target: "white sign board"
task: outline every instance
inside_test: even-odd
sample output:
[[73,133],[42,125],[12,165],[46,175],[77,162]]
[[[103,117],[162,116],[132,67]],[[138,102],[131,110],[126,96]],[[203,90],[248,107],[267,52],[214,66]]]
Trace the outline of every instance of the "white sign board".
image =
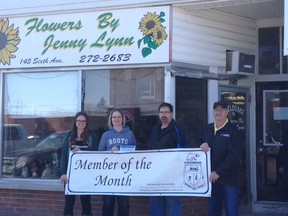
[[197,148],[198,149],[173,149],[163,150],[143,151],[123,152],[119,151],[115,152],[94,152],[82,151],[75,153],[70,152],[68,168],[67,174],[69,183],[66,185],[65,194],[86,194],[97,195],[101,194],[112,195],[154,196],[198,196],[209,197],[211,193],[211,184],[209,181],[210,169],[210,155]]
[[0,19],[0,68],[52,67],[57,66],[115,65],[146,63],[164,63],[169,62],[170,12],[170,6],[156,7],[100,11],[78,13],[62,14],[55,14],[43,16],[39,15],[25,17]]

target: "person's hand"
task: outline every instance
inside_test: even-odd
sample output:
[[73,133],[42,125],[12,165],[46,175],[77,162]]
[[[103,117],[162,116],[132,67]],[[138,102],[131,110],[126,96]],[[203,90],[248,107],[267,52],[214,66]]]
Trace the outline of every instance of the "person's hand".
[[68,183],[68,179],[66,175],[62,175],[60,178],[61,183],[66,184]]
[[205,152],[206,154],[209,150],[209,146],[208,143],[204,142],[206,143],[202,143],[200,146],[201,150]]
[[117,146],[113,146],[111,150],[114,151],[119,151],[119,148]]
[[210,182],[215,183],[218,179],[220,177],[214,170],[210,175]]
[[73,153],[77,153],[75,152],[80,151],[80,148],[76,147],[71,150]]

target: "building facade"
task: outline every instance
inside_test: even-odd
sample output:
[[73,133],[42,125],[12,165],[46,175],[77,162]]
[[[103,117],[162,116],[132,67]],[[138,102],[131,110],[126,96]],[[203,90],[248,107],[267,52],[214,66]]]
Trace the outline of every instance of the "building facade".
[[[204,126],[213,121],[212,106],[216,100],[225,100],[229,104],[230,118],[245,135],[245,154],[241,163],[240,198],[241,212],[287,213],[287,181],[285,184],[285,163],[288,127],[288,80],[287,57],[283,55],[284,37],[284,1],[263,1],[237,2],[229,0],[221,1],[166,1],[162,0],[132,1],[51,1],[47,3],[32,1],[26,3],[10,0],[0,10],[0,59],[2,116],[1,121],[1,193],[1,215],[61,215],[64,201],[63,186],[59,181],[59,167],[61,143],[66,131],[70,129],[75,112],[86,110],[91,118],[90,126],[100,136],[107,128],[107,113],[113,107],[121,108],[126,112],[127,123],[135,134],[140,149],[146,150],[152,126],[157,122],[157,108],[162,101],[171,102],[175,108],[175,119],[185,127],[188,133],[189,147],[195,147],[194,142]],[[183,197],[184,215],[207,215],[207,198]],[[130,197],[130,215],[148,215],[147,197]],[[93,211],[97,214],[101,212],[102,200],[100,196],[93,197]],[[80,213],[80,205],[76,204],[76,213]]]

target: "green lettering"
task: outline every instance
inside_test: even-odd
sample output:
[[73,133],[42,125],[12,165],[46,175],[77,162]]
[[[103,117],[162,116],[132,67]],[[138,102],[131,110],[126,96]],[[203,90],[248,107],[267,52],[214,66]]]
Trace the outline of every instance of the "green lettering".
[[99,15],[97,19],[99,20],[99,23],[98,28],[102,29],[107,27],[109,26],[109,22],[107,20],[111,18],[112,17],[112,13],[106,13]]
[[48,36],[45,41],[44,44],[44,49],[41,54],[44,55],[47,51],[52,45],[51,45],[53,41],[54,37],[53,33],[52,35]]
[[95,43],[91,44],[90,48],[91,47],[94,47],[101,48],[105,46],[108,52],[112,47],[116,47],[116,46],[120,47],[125,46],[129,46],[133,44],[134,44],[134,37],[130,37],[124,38],[125,37],[117,38],[108,38],[106,39],[107,32],[105,30],[96,41]]
[[117,19],[112,19],[110,23],[109,18],[110,20],[113,15],[111,14],[113,13],[105,13],[103,14],[102,14],[97,18],[99,22],[98,27],[99,29],[103,29],[110,26],[112,29],[111,33],[112,32],[120,25],[119,20],[120,19],[115,20]]
[[36,33],[37,32],[44,32],[48,31],[51,32],[55,32],[58,30],[63,31],[67,29],[71,31],[72,30],[76,30],[76,31],[82,28],[82,25],[80,19],[75,25],[75,22],[69,22],[65,21],[61,23],[53,23],[55,22],[50,23],[46,23],[42,24],[43,23],[43,19],[38,20],[38,18],[31,18],[33,19],[28,19],[25,23],[25,25],[33,24],[27,28],[28,32],[27,30],[26,36],[30,34],[34,29]]
[[95,43],[91,44],[90,48],[91,47],[99,47],[100,48],[104,46],[104,44],[99,42],[102,42],[105,38],[107,33],[105,30],[105,33],[104,31],[96,41]]
[[26,34],[26,36],[32,32],[30,31],[33,31],[36,27],[37,21],[38,23],[38,18],[34,18],[27,20],[25,23],[25,25],[27,25],[31,23],[32,23],[32,26],[31,26],[27,28],[28,30]]
[[44,55],[51,47],[56,50],[61,49],[72,49],[79,48],[79,52],[81,52],[87,44],[87,40],[86,39],[74,40],[68,40],[64,41],[56,40],[54,43],[54,36],[53,34],[48,37],[47,38],[44,43],[44,50],[42,51],[42,55]]

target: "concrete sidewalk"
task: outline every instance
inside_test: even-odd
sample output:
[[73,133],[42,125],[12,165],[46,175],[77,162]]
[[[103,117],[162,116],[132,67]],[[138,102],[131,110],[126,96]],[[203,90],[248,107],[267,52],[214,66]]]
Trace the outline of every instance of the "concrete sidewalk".
[[245,214],[240,214],[240,216],[287,216],[288,214],[282,214],[268,213],[270,214],[266,213],[247,213]]

